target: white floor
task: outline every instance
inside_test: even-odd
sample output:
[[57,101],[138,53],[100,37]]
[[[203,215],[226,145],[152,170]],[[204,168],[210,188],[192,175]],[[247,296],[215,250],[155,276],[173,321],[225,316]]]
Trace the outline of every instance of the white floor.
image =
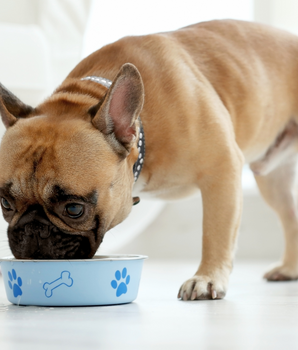
[[0,350],[67,349],[189,349],[225,349],[229,350],[262,349],[298,349],[298,282],[287,282],[269,283],[262,280],[261,276],[268,264],[263,262],[236,262],[231,278],[229,292],[224,300],[185,302],[176,300],[177,289],[185,279],[191,276],[196,267],[194,263],[149,260],[145,262],[138,299],[133,303],[119,306],[50,308],[46,307],[24,307],[12,305],[6,300],[3,281],[0,276]]

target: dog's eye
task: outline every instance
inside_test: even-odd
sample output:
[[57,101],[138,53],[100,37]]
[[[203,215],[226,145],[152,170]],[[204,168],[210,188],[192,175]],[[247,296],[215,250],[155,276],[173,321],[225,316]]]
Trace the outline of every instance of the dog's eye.
[[66,205],[65,209],[66,215],[70,217],[71,218],[76,218],[80,217],[84,213],[84,209],[83,205],[79,204],[71,203],[73,204],[70,204]]
[[4,209],[5,208],[6,210],[10,210],[12,209],[10,204],[3,196],[1,199],[1,203]]

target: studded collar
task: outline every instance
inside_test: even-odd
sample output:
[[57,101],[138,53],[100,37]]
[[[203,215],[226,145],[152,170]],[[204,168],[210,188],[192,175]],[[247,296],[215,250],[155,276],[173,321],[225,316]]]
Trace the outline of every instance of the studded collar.
[[[142,124],[140,117],[138,117],[139,121],[140,129],[139,129],[138,150],[138,154],[139,152],[138,158],[134,165],[133,164],[133,169],[134,181],[136,182],[141,172],[143,166],[145,154],[145,141],[144,132]],[[81,79],[82,80],[90,80],[90,81],[98,83],[104,86],[109,89],[113,82],[108,79],[100,77],[94,76],[88,76]]]

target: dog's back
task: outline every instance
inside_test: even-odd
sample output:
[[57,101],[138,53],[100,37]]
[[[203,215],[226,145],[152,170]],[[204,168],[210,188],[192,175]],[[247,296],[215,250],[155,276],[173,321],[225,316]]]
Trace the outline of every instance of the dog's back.
[[[88,65],[84,59],[70,74],[68,78],[76,78],[96,69],[99,75],[112,79],[121,65],[126,62],[130,62],[137,66],[143,78],[146,96],[142,117],[146,125],[146,118],[155,118],[161,122],[169,114],[173,120],[183,114],[186,125],[189,119],[198,119],[194,116],[201,98],[206,92],[206,85],[214,89],[228,111],[233,122],[237,143],[249,162],[254,160],[261,154],[288,122],[290,117],[297,115],[298,107],[298,78],[298,39],[295,35],[261,24],[232,20],[221,20],[200,23],[186,27],[176,31],[136,37],[126,37],[99,50],[87,58]],[[160,137],[158,130],[155,130],[156,137]],[[178,130],[167,130],[174,133]],[[173,128],[174,123],[167,127]]]
[[248,158],[252,157],[255,152],[253,143],[259,142],[268,144],[272,142],[275,136],[279,132],[292,116],[297,115],[298,109],[297,95],[298,89],[298,66],[297,62],[298,50],[298,37],[281,30],[260,24],[232,20],[206,22],[184,28],[172,34],[187,51],[191,56],[196,66],[204,75],[213,86],[231,115],[235,128],[237,143],[244,152],[248,151]]

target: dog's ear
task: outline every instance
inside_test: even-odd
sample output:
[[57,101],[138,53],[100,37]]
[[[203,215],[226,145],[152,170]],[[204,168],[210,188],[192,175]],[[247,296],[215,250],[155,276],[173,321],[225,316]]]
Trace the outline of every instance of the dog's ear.
[[18,118],[24,118],[32,112],[33,108],[25,104],[19,99],[11,92],[7,89],[0,83],[0,112],[2,120],[6,128],[10,127],[10,126],[14,125]]
[[112,136],[112,143],[115,150],[119,153],[123,153],[123,147],[126,151],[124,153],[129,152],[136,137],[136,121],[142,109],[144,100],[144,89],[142,79],[139,72],[135,66],[129,63],[125,63],[121,68],[105,97],[103,102],[91,108],[89,112],[93,118],[92,122],[95,127],[100,130],[103,134]]

